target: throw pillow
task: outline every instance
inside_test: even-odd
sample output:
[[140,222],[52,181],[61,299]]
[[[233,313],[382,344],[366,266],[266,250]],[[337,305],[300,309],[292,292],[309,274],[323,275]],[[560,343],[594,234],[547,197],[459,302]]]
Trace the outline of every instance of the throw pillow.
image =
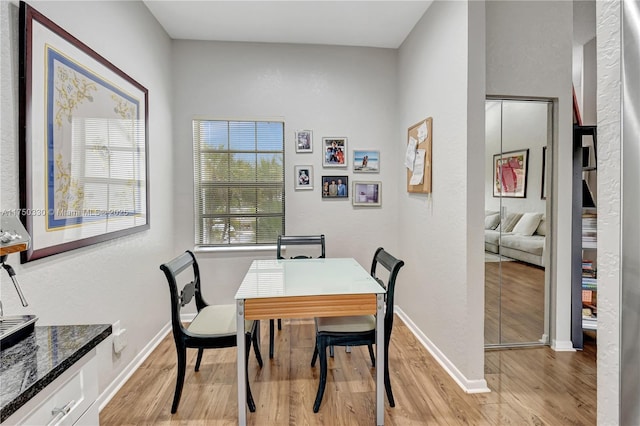
[[531,236],[536,230],[539,224],[542,217],[542,213],[532,213],[528,212],[524,213],[513,229],[513,233],[516,234],[526,236]]
[[506,219],[503,220],[497,229],[503,232],[512,232],[513,229],[516,224],[520,219],[522,217],[522,213],[508,213]]
[[497,227],[500,222],[500,217],[499,213],[496,213],[491,215],[487,215],[485,218],[485,229],[488,230],[493,230]]
[[547,227],[546,223],[546,219],[543,215],[537,228],[534,234],[537,234],[542,236],[546,236],[546,231]]

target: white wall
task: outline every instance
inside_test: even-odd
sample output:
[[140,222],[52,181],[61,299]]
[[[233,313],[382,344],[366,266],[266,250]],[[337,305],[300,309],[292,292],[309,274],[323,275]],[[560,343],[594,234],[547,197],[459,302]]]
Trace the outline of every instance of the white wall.
[[[113,323],[119,319],[129,333],[129,345],[120,356],[112,355],[110,339],[99,346],[99,391],[103,392],[111,382],[154,337],[169,319],[168,293],[159,265],[173,253],[172,147],[170,45],[168,37],[141,2],[28,2],[42,13],[112,62],[149,90],[149,136],[150,208],[151,230],[20,265],[19,255],[10,255],[8,261],[15,269],[29,306],[23,309],[6,273],[1,274],[2,301],[6,315],[33,313],[39,317],[37,325],[96,323]],[[2,129],[1,209],[19,208],[18,162],[18,3],[2,1],[0,5],[1,29],[1,80],[2,84],[1,125]]]
[[414,323],[414,327],[425,343],[467,391],[486,390],[484,378],[483,324],[484,274],[482,259],[483,247],[482,238],[484,163],[476,160],[484,155],[484,4],[476,2],[434,2],[401,46],[398,60],[399,127],[395,135],[399,145],[406,147],[408,127],[428,116],[433,117],[433,181],[432,196],[406,193],[406,172],[398,168],[399,218],[400,252],[406,263],[404,276],[408,285],[397,292],[397,304]]
[[598,132],[598,185],[599,189],[598,218],[598,357],[597,365],[598,403],[598,425],[620,425],[620,388],[621,372],[620,368],[621,268],[621,216],[622,210],[621,185],[622,148],[621,139],[621,39],[621,3],[617,1],[597,1],[596,5],[597,21],[597,73],[598,77],[597,100]]
[[[174,158],[176,170],[174,183],[176,216],[174,223],[177,251],[194,247],[192,118],[197,115],[219,118],[244,119],[274,117],[285,120],[286,233],[291,234],[326,234],[327,257],[354,257],[368,269],[375,249],[381,245],[394,254],[398,249],[397,226],[398,172],[400,166],[402,144],[395,138],[396,108],[396,51],[391,49],[357,48],[307,45],[267,44],[191,41],[173,41],[173,68],[175,77],[174,140]],[[275,247],[267,251],[199,253],[205,294],[215,291],[221,302],[230,303],[252,259],[259,257],[275,258]],[[350,184],[354,179],[382,181],[382,208],[354,208],[350,200],[321,200],[321,175],[348,175]],[[343,136],[348,138],[348,168],[322,168],[322,136]],[[378,149],[381,157],[379,174],[352,173],[352,149]],[[294,165],[314,165],[314,190],[294,191]],[[295,153],[294,132],[298,129],[311,129],[313,133],[313,153]],[[400,272],[399,291],[408,283]]]
[[551,284],[552,288],[552,312],[551,331],[552,347],[559,349],[572,349],[570,332],[571,280],[570,255],[571,251],[572,133],[572,41],[573,18],[572,2],[520,1],[516,2],[488,1],[486,5],[487,29],[487,73],[486,86],[488,95],[505,96],[539,97],[557,100],[554,111],[556,123],[553,151],[554,163],[549,165],[553,170],[553,185],[550,189],[552,215],[547,209],[547,217],[554,218],[551,224],[552,246]]

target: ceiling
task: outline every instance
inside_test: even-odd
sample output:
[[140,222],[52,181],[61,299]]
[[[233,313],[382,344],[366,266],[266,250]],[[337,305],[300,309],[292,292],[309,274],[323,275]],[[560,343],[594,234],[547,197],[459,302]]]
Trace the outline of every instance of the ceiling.
[[309,0],[287,1],[173,1],[144,0],[145,4],[172,39],[311,44],[375,47],[386,48],[398,48],[433,1],[321,1]]

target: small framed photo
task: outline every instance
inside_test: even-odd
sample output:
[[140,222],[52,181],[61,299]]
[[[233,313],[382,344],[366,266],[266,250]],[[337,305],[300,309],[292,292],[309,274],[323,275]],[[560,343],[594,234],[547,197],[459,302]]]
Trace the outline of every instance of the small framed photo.
[[296,152],[299,153],[311,153],[313,150],[312,130],[299,130],[295,132]]
[[376,150],[353,150],[353,168],[354,172],[363,173],[375,173],[379,172],[380,153]]
[[381,206],[381,182],[375,182],[353,181],[353,191],[352,202],[354,206],[364,206],[368,207],[375,206]]
[[348,199],[349,195],[349,191],[348,176],[322,176],[322,198],[343,198]]
[[347,137],[323,137],[323,144],[324,151],[323,166],[325,167],[347,167]]
[[295,173],[295,184],[294,186],[296,190],[313,190],[313,166],[309,165],[298,165],[294,167]]

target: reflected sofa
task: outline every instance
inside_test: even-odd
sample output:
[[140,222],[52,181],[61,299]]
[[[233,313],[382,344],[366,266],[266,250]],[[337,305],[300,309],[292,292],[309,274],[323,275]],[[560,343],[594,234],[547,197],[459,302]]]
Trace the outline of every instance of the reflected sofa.
[[547,224],[543,213],[530,212],[520,213],[512,212],[501,220],[499,212],[493,211],[485,211],[485,251],[501,255],[537,266],[544,267],[544,255]]

